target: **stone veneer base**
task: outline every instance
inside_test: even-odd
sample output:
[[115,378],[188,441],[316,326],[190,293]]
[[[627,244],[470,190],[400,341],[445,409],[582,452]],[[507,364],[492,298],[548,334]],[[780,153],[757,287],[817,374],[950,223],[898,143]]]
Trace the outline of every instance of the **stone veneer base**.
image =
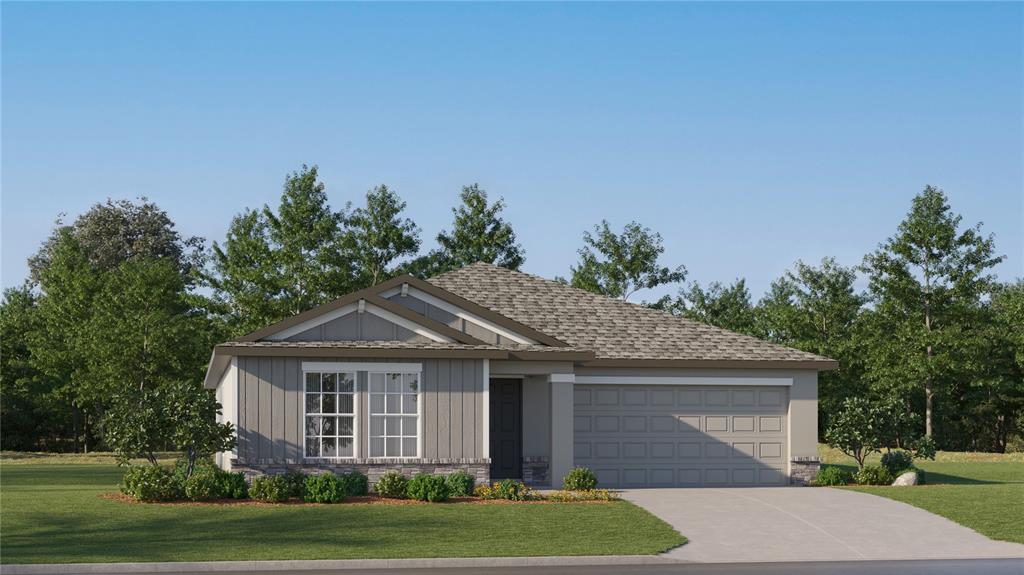
[[797,486],[809,486],[816,478],[820,468],[820,460],[816,457],[794,457],[790,463],[790,484]]
[[248,479],[261,475],[277,475],[295,471],[312,474],[328,471],[341,474],[357,471],[366,475],[371,486],[384,474],[389,471],[398,471],[409,477],[419,473],[448,475],[457,471],[465,471],[474,477],[477,484],[489,484],[490,460],[485,459],[475,460],[441,459],[436,460],[420,459],[413,460],[393,459],[382,460],[294,461],[255,462],[236,460],[232,460],[231,465],[232,471],[242,471]]

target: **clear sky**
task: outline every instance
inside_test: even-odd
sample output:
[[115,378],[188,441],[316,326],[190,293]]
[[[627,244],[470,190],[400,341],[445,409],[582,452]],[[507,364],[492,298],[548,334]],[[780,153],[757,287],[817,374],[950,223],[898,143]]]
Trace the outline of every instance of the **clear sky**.
[[61,211],[72,218],[97,201],[145,195],[168,211],[183,233],[222,241],[231,217],[244,208],[276,203],[284,176],[304,163],[318,164],[333,205],[359,200],[368,188],[384,182],[403,195],[430,248],[438,230],[449,225],[459,186],[475,182],[510,204],[507,213],[527,250],[526,271],[550,277],[568,272],[584,230],[606,217],[618,228],[633,219],[664,234],[667,264],[685,264],[697,282],[746,277],[756,299],[795,260],[815,261],[830,254],[849,266],[894,232],[914,196],[926,183],[944,188],[967,223],[982,222],[1008,260],[997,269],[1001,280],[1024,276],[1023,4],[938,3],[500,4],[150,4],[49,4],[4,2],[2,17],[2,284],[17,285],[26,276],[26,263]]

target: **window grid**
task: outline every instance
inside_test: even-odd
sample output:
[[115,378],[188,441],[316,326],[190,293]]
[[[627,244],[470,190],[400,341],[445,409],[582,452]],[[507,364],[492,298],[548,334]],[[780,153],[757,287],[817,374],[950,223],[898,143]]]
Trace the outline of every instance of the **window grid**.
[[380,372],[369,374],[370,434],[369,450],[371,458],[414,458],[419,456],[419,423],[418,398],[420,373],[411,373]]
[[305,372],[304,377],[304,454],[306,458],[348,459],[355,457],[355,390],[356,374],[351,372]]

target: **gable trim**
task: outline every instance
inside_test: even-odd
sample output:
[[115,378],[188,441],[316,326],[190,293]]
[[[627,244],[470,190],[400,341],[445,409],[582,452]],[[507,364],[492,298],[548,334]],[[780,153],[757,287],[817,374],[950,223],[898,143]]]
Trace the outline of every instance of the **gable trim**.
[[537,345],[539,342],[509,329],[487,319],[467,311],[458,306],[415,287],[410,287],[406,281],[400,287],[392,288],[381,293],[380,297],[386,299],[401,293],[403,297],[413,297],[471,323],[475,324],[480,327],[494,332],[503,337],[519,344],[528,345]]

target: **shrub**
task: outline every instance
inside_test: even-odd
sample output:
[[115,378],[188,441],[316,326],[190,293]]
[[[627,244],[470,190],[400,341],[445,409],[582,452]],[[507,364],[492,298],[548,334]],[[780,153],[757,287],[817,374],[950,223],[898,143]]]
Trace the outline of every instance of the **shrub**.
[[857,472],[854,476],[855,481],[859,484],[864,485],[891,485],[895,478],[885,467],[870,465],[866,465]]
[[287,497],[304,498],[307,475],[300,471],[290,471],[281,476],[286,484],[286,489],[288,493]]
[[399,472],[395,471],[389,471],[383,475],[374,485],[374,491],[382,497],[391,498],[406,498],[409,479]]
[[368,480],[367,476],[358,471],[353,471],[343,475],[341,477],[345,483],[347,495],[354,496],[365,496],[368,492]]
[[283,476],[267,476],[265,475],[254,478],[251,486],[249,492],[251,498],[258,501],[274,503],[286,501],[290,494],[289,490],[290,486]]
[[183,491],[182,486],[177,479],[173,469],[164,466],[150,465],[137,465],[129,467],[125,473],[123,480],[122,492],[136,499],[143,501],[168,501],[180,499]]
[[592,471],[585,467],[575,467],[566,475],[563,481],[563,489],[570,491],[589,491],[596,489],[597,481],[595,476]]
[[483,499],[502,499],[516,501],[522,501],[530,499],[534,497],[532,491],[521,482],[510,479],[505,479],[489,486],[485,485],[478,486],[475,491],[475,495]]
[[306,502],[319,503],[338,503],[344,500],[347,494],[348,486],[345,479],[336,475],[332,471],[319,474],[306,476],[304,484],[304,499]]
[[445,476],[441,475],[422,474],[418,474],[408,481],[407,490],[407,496],[421,501],[438,502],[448,501],[450,495],[450,489],[447,483]]
[[552,501],[561,502],[590,501],[617,501],[621,497],[616,493],[606,489],[593,489],[589,490],[567,490],[557,491],[547,494],[545,498]]
[[248,487],[243,472],[228,472],[219,470],[216,476],[219,486],[220,497],[236,499],[244,499],[248,497]]
[[818,473],[814,483],[820,486],[831,486],[846,485],[850,483],[853,478],[852,474],[838,467],[829,466],[821,469]]
[[214,469],[203,469],[203,471],[195,472],[184,482],[184,493],[187,498],[193,501],[204,501],[221,498],[221,484],[218,477],[218,470]]
[[934,460],[936,455],[937,449],[934,439],[927,436],[922,436],[912,443],[911,449],[915,458]]
[[460,470],[447,476],[446,480],[452,497],[464,497],[473,495],[475,484],[475,479],[472,475],[465,471]]
[[892,450],[883,454],[881,458],[881,465],[889,471],[894,477],[899,475],[905,470],[913,468],[913,456],[909,451],[899,450]]

